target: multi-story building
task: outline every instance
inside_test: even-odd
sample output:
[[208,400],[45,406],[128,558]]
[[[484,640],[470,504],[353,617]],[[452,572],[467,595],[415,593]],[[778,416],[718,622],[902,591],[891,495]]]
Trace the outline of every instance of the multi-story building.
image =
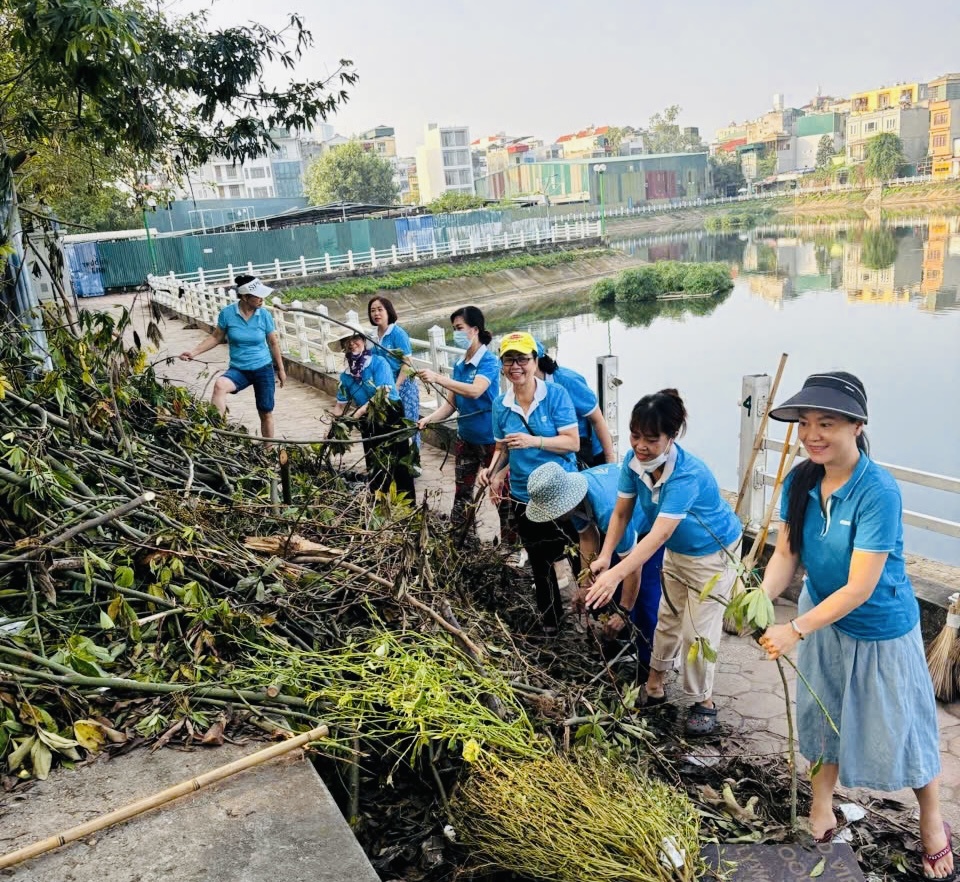
[[847,162],[856,163],[865,161],[868,141],[882,133],[892,133],[900,139],[907,162],[915,166],[928,155],[930,112],[925,101],[920,105],[888,106],[876,110],[851,113],[847,120],[846,141]]
[[929,154],[931,158],[931,173],[936,180],[960,175],[960,73],[945,75],[928,83],[930,120],[929,133]]
[[401,204],[416,204],[412,191],[416,184],[416,160],[412,157],[399,157],[393,156],[389,160],[394,170],[393,180],[397,188],[398,199]]
[[846,115],[834,112],[805,114],[796,121],[796,166],[798,170],[815,169],[817,155],[821,141],[824,136],[828,137],[835,153],[843,152],[845,143]]
[[375,154],[382,158],[388,159],[397,156],[396,146],[395,131],[393,127],[381,125],[357,135],[364,150]]
[[916,82],[897,84],[891,87],[886,87],[855,93],[851,97],[850,113],[855,114],[862,114],[897,108],[907,108],[915,106],[928,98],[928,88],[926,84]]
[[423,145],[418,146],[416,160],[421,202],[430,202],[449,190],[472,194],[474,190],[474,178],[470,147],[469,127],[465,126],[440,126],[436,123],[429,123],[425,128]]
[[562,147],[563,159],[592,158],[598,158],[607,156],[610,148],[608,139],[609,125],[596,128],[592,126],[578,132],[565,134],[558,137],[556,143]]

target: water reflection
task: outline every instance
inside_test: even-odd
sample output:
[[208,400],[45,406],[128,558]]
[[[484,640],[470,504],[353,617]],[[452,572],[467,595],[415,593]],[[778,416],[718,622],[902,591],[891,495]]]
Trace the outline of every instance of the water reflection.
[[710,234],[702,231],[645,236],[616,242],[612,246],[646,260],[728,261],[748,283],[751,293],[779,308],[786,302],[813,291],[844,290],[849,303],[910,304],[921,311],[940,313],[960,309],[960,216],[932,216],[906,223],[871,224],[864,222],[762,227],[742,234]]

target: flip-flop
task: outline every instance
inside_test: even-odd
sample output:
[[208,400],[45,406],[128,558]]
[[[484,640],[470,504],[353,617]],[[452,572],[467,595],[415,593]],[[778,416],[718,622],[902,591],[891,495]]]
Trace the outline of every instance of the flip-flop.
[[954,867],[949,875],[941,877],[928,876],[926,872],[928,866],[932,871],[934,864],[952,852],[952,830],[950,824],[944,820],[943,827],[947,841],[945,846],[937,852],[932,854],[925,853],[921,843],[921,867],[924,877],[930,879],[936,879],[942,882],[948,882],[957,878],[958,868],[955,860]]
[[843,823],[839,815],[834,811],[834,815],[835,825],[824,832],[824,834],[820,837],[814,837],[813,840],[815,844],[826,844],[830,843]]

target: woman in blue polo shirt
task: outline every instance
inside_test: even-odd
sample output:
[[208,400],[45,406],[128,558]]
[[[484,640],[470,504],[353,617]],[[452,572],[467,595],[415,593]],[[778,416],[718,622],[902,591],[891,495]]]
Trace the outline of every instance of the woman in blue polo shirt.
[[617,463],[617,458],[610,432],[599,407],[598,397],[581,374],[569,368],[561,366],[547,354],[544,345],[538,341],[538,376],[548,382],[555,382],[564,387],[570,396],[577,416],[580,441],[577,464],[583,469],[607,463]]
[[[457,413],[457,438],[455,446],[455,493],[450,520],[456,525],[462,524],[471,501],[478,471],[490,464],[496,448],[493,435],[492,408],[499,391],[500,364],[496,356],[486,348],[493,338],[485,326],[485,319],[481,310],[474,306],[466,306],[454,311],[450,318],[453,329],[454,345],[466,350],[464,356],[455,363],[451,378],[431,370],[422,370],[419,375],[423,381],[446,390],[446,399],[442,405],[418,423],[420,430],[431,423],[440,422]],[[497,506],[501,524],[501,540],[510,541],[509,500],[502,499]]]
[[498,495],[506,466],[510,469],[510,495],[516,504],[518,533],[529,560],[534,579],[541,626],[545,634],[556,633],[562,613],[562,604],[553,564],[564,556],[566,546],[577,538],[572,529],[564,530],[552,522],[536,523],[526,515],[528,500],[527,481],[532,471],[543,463],[555,461],[568,471],[576,471],[575,451],[579,448],[576,415],[568,393],[557,384],[548,384],[536,377],[537,363],[537,346],[532,336],[524,331],[505,335],[500,344],[500,360],[510,387],[495,400],[493,408],[493,431],[497,444],[497,455],[490,466],[481,470],[476,481],[481,487],[490,486],[492,495]]
[[[811,832],[818,841],[830,841],[837,823],[831,803],[836,784],[886,791],[912,787],[918,799],[923,874],[928,878],[952,878],[954,867],[949,828],[942,819],[939,797],[940,766],[936,703],[924,655],[917,602],[904,563],[901,492],[892,476],[870,459],[863,427],[867,421],[867,398],[862,381],[847,372],[827,372],[808,376],[800,392],[769,412],[772,419],[799,423],[799,437],[809,458],[795,467],[785,480],[781,514],[784,522],[761,587],[773,600],[785,590],[801,563],[806,571],[796,617],[786,624],[770,626],[759,640],[772,659],[798,649],[798,667],[810,688],[797,688],[797,720],[801,753],[818,767],[812,778]],[[818,702],[822,702],[839,734],[833,730]]]
[[215,381],[212,396],[212,403],[222,415],[226,413],[226,395],[238,393],[252,384],[261,427],[261,435],[265,438],[276,437],[273,413],[275,402],[275,381],[283,388],[286,377],[279,339],[271,313],[263,308],[264,298],[274,291],[254,276],[246,274],[235,277],[237,301],[220,310],[215,330],[193,349],[182,353],[179,358],[189,361],[225,342],[229,343],[229,368]]
[[[620,468],[615,464],[605,464],[574,473],[566,471],[557,463],[551,462],[537,467],[528,481],[529,502],[526,515],[535,522],[570,520],[578,535],[581,570],[587,568],[600,552],[607,534],[617,499]],[[634,642],[640,669],[645,680],[649,663],[661,592],[660,579],[663,551],[661,547],[640,569],[626,574],[620,587],[621,595],[615,599],[619,607],[628,611],[635,630]],[[650,529],[642,507],[636,506],[631,520],[614,550],[617,559],[624,559],[635,547],[638,537],[643,538]],[[602,632],[605,641],[614,641],[627,624],[619,610],[607,619]],[[575,605],[583,604],[589,583],[580,589]]]
[[[619,496],[602,551],[590,568],[597,576],[587,595],[587,608],[606,605],[624,576],[644,565],[658,549],[665,546],[662,573],[663,590],[646,688],[648,705],[665,702],[664,673],[682,664],[684,694],[693,701],[684,729],[691,735],[709,734],[715,728],[716,710],[712,697],[716,652],[721,638],[724,606],[736,578],[735,561],[742,530],[739,520],[720,494],[718,484],[706,464],[680,447],[675,441],[685,430],[687,414],[677,390],[668,388],[640,399],[632,411],[630,425],[631,452],[624,459],[617,488]],[[652,526],[649,532],[625,559],[611,567],[612,554],[638,503]],[[692,661],[689,650],[696,640],[705,641],[713,651],[708,653],[701,644]],[[712,581],[712,591],[701,600],[701,591]]]
[[[372,344],[359,328],[348,332],[328,345],[333,352],[341,351],[345,354],[346,368],[340,375],[333,415],[342,415],[350,403],[355,407],[352,416],[359,419],[369,484],[373,490],[388,490],[392,481],[398,492],[407,494],[411,502],[415,502],[414,479],[409,467],[410,451],[409,442],[403,430],[403,414],[391,368],[386,359],[372,353],[370,348]],[[381,388],[386,391],[385,402],[370,402]]]
[[[419,421],[420,395],[415,372],[405,359],[393,353],[399,352],[404,356],[412,355],[412,347],[409,335],[399,324],[396,310],[391,300],[381,295],[370,300],[367,306],[368,318],[376,330],[377,341],[381,348],[377,351],[390,365],[403,409],[404,418],[413,423]],[[410,442],[411,450],[418,456],[420,442],[419,433],[415,433]]]

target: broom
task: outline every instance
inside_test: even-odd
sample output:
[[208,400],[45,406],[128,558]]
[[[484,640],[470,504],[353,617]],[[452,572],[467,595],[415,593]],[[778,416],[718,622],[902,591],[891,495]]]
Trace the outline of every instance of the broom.
[[957,669],[960,665],[960,643],[957,638],[960,627],[960,591],[949,596],[945,625],[939,635],[932,640],[926,651],[927,664],[936,697],[941,700],[948,703],[958,696]]

